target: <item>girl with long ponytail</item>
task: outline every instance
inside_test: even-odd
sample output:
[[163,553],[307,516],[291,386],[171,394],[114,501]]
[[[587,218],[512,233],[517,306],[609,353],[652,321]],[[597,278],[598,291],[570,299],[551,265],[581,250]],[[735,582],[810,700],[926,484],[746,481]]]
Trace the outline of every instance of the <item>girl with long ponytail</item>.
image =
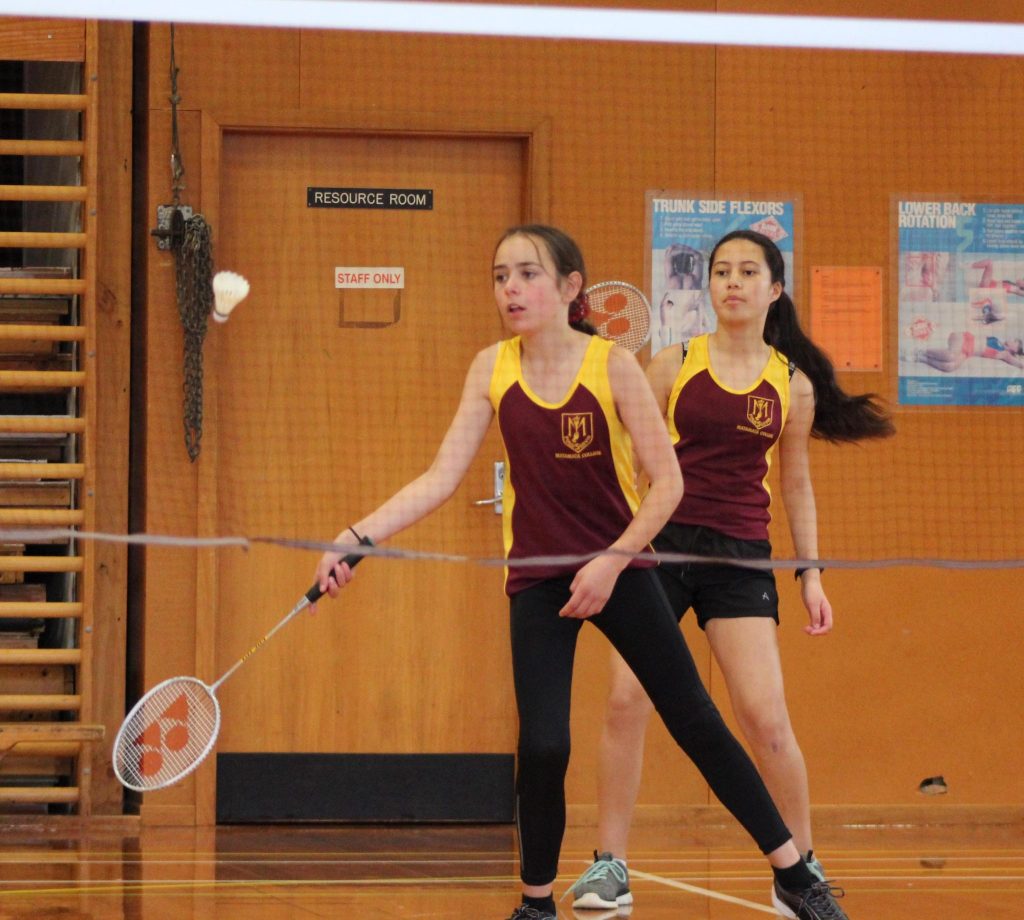
[[[785,291],[784,260],[777,246],[762,234],[742,229],[724,236],[711,252],[709,290],[718,321],[716,332],[659,350],[646,371],[667,424],[684,480],[684,497],[653,544],[661,553],[743,560],[768,560],[772,554],[768,534],[771,497],[766,484],[773,453],[779,454],[781,492],[798,558],[818,559],[816,511],[810,476],[808,443],[811,436],[842,443],[891,435],[892,423],[874,395],[849,395],[838,385],[830,359],[801,330],[792,301]],[[792,900],[777,875],[770,897],[775,908],[784,918],[845,918],[812,848],[807,772],[787,712],[777,638],[778,594],[772,570],[731,564],[662,562],[657,571],[678,620],[692,607],[726,679],[733,709],[765,782],[791,830],[807,869],[820,880],[809,901]],[[644,735],[652,706],[627,665],[613,653],[611,687],[600,751],[599,792],[599,844],[594,865],[572,889],[576,907],[608,907],[631,902],[626,857],[629,829],[640,781]],[[821,567],[797,569],[811,637],[825,635],[833,628],[832,610],[823,588]]]

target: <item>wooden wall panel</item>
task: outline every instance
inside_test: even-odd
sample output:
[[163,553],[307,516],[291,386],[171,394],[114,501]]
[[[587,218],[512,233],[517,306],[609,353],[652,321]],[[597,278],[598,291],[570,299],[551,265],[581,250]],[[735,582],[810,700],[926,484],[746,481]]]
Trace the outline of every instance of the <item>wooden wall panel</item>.
[[990,591],[1007,591],[1015,577],[986,571],[946,572],[898,567],[862,572],[827,572],[830,596],[840,602],[841,630],[826,642],[815,642],[796,629],[800,603],[789,578],[789,628],[782,633],[792,714],[810,770],[813,801],[823,804],[932,805],[935,801],[917,793],[920,780],[942,774],[951,788],[940,804],[1024,804],[1024,782],[1005,753],[1017,746],[1024,723],[1020,710],[1019,652],[1004,647],[1003,637],[1012,634],[1020,612],[1011,604],[989,603]]
[[[176,301],[174,263],[171,252],[157,249],[155,240],[149,239],[143,254],[146,266],[145,314],[146,332],[147,403],[143,423],[146,427],[145,530],[150,533],[189,536],[197,534],[197,470],[187,455],[182,418],[183,334]],[[196,597],[198,551],[190,549],[146,547],[143,604],[141,682],[146,689],[171,676],[197,674]],[[150,113],[147,219],[149,227],[156,227],[156,205],[171,203],[169,160],[172,125],[167,112]],[[186,170],[187,196],[182,199],[199,211],[202,205],[200,173],[200,119],[197,112],[179,112],[180,149]],[[194,820],[192,778],[165,791],[145,798],[142,811],[143,820],[159,820],[168,815],[190,823]]]
[[302,40],[302,107],[362,104],[398,112],[441,112],[463,117],[494,111],[526,117],[550,116],[555,139],[552,169],[553,220],[575,234],[586,255],[591,281],[620,277],[640,284],[643,280],[644,189],[696,184],[703,189],[714,184],[708,139],[713,127],[714,49],[703,47],[672,47],[557,41],[524,41],[318,32],[306,31]]
[[[118,534],[128,530],[128,463],[131,305],[131,164],[132,154],[131,94],[132,28],[126,23],[98,23],[98,132],[105,155],[99,158],[98,197],[97,305],[96,309],[98,429],[105,434],[97,451],[96,502],[96,530]],[[93,714],[107,726],[107,740],[114,737],[125,713],[125,645],[126,635],[127,549],[123,544],[101,543],[95,549],[94,652],[99,657],[93,670]],[[109,769],[110,743],[91,746],[93,765],[93,814],[115,814],[121,812],[122,790]]]
[[0,17],[0,60],[64,61],[83,61],[85,57],[85,20],[73,19],[37,19],[18,17]]
[[[182,109],[197,111],[244,107],[253,105],[278,110],[296,107],[299,103],[300,55],[300,32],[295,30],[225,27],[199,27],[178,25],[175,30],[175,57],[178,68],[178,91]],[[169,73],[170,31],[166,26],[151,28],[149,102],[151,110],[170,110],[170,77]]]
[[[237,30],[234,43],[221,30],[180,27],[178,49],[184,104],[191,112],[249,107],[265,95],[308,112],[329,109],[450,114],[500,112],[552,120],[551,220],[573,232],[588,255],[592,280],[618,275],[643,284],[644,192],[661,188],[800,195],[803,217],[795,292],[806,319],[809,270],[814,265],[876,265],[885,275],[885,365],[882,373],[842,375],[845,385],[894,397],[895,319],[891,210],[894,195],[1018,200],[1022,169],[1010,143],[997,142],[1023,103],[1018,59],[804,52],[313,32],[259,32],[259,72],[240,59],[250,30]],[[809,764],[815,803],[921,805],[916,783],[926,775],[944,772],[950,782],[949,804],[1021,803],[1023,783],[1006,755],[1021,727],[1018,644],[1006,642],[1019,608],[1019,571],[966,572],[908,567],[828,572],[825,580],[840,623],[835,636],[811,641],[801,633],[802,610],[791,578],[780,571],[784,616],[781,638],[793,715]],[[1005,427],[1020,422],[1002,410],[897,410],[899,437],[890,443],[852,448],[813,447],[824,553],[863,561],[893,555],[986,557],[995,546],[1020,559],[1024,531],[1003,509],[1021,506],[1020,477],[998,477],[974,488],[977,446],[1005,452]],[[606,683],[604,642],[586,634],[578,662],[574,706],[574,757],[568,787],[570,804],[581,814],[595,802],[594,765]],[[169,386],[153,395],[151,496],[173,492],[177,507],[186,508],[194,487],[180,441],[180,390]],[[698,805],[707,801],[707,790],[657,726],[650,732],[643,804]],[[172,643],[171,660],[186,662],[189,634],[179,621],[181,585],[195,584],[190,562],[168,564],[178,590],[153,587],[146,607],[152,635]],[[952,5],[903,0],[859,6],[862,15],[961,15]],[[164,292],[150,302],[155,330],[167,332],[173,358],[153,353],[151,375],[169,375],[180,344],[159,309],[173,309]],[[151,106],[165,110],[165,31],[153,28]],[[839,13],[844,3],[792,1],[757,5],[757,12]],[[728,709],[700,632],[688,622],[686,635],[724,710]],[[977,18],[1022,20],[1016,4],[991,2],[970,11]],[[160,139],[151,169],[165,165],[166,122],[154,118]],[[790,553],[783,514],[774,531],[779,556]],[[147,663],[147,678],[175,667],[163,661]],[[186,118],[183,138],[194,144],[196,122]],[[717,8],[736,12],[752,5],[722,1]],[[166,285],[166,266],[150,274]]]

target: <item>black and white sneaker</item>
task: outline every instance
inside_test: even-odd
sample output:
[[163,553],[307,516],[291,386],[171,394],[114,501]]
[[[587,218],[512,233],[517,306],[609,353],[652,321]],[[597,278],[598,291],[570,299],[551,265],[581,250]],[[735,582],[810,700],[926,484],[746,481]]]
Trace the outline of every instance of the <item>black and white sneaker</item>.
[[512,913],[508,920],[557,920],[556,914],[546,911],[541,911],[534,907],[521,904]]
[[844,911],[840,908],[835,899],[844,895],[843,889],[831,886],[827,881],[817,881],[808,888],[797,891],[789,891],[782,888],[776,880],[772,892],[772,903],[778,914],[790,920],[849,920]]
[[815,878],[820,881],[826,881],[826,877],[825,872],[821,863],[814,855],[813,850],[809,850],[804,858],[804,862],[807,867]]

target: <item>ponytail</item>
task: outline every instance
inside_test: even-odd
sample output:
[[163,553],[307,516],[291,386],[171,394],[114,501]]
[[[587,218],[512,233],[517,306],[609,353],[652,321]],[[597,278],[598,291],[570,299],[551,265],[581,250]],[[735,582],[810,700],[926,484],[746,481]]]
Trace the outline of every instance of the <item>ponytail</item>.
[[874,394],[849,395],[839,386],[833,365],[827,356],[801,329],[793,302],[785,290],[785,268],[782,254],[774,242],[765,235],[749,230],[737,230],[726,235],[715,245],[708,263],[713,265],[715,253],[721,245],[733,239],[743,239],[758,245],[763,252],[773,282],[780,282],[784,291],[768,310],[763,333],[764,341],[784,355],[809,378],[813,386],[815,401],[814,420],[811,433],[815,437],[832,442],[849,442],[891,436],[895,430],[891,419]]
[[582,289],[575,299],[570,303],[568,311],[568,324],[575,330],[590,335],[597,335],[597,330],[587,318],[590,314],[589,300],[586,292]]

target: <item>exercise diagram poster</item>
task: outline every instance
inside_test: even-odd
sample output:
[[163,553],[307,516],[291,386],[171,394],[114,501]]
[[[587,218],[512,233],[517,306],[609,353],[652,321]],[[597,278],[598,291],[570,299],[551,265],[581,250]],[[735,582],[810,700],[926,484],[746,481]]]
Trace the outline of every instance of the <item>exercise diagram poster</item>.
[[902,201],[898,203],[899,403],[906,405],[1024,405],[1024,205],[929,201]]
[[787,291],[792,292],[793,268],[794,202],[783,200],[757,200],[718,198],[677,191],[659,191],[647,193],[649,280],[652,307],[651,356],[666,346],[715,330],[716,320],[707,291],[709,257],[714,244],[728,232],[740,229],[756,230],[772,239],[782,252],[786,268]]

